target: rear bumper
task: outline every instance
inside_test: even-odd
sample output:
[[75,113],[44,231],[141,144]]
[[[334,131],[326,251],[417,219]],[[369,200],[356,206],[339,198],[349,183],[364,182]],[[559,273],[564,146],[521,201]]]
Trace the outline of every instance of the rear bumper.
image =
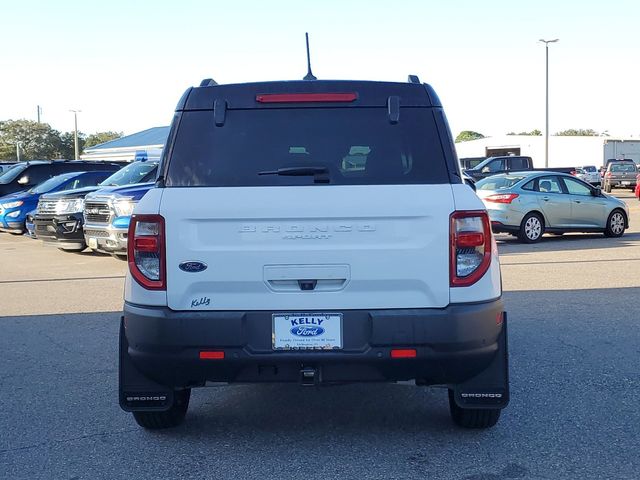
[[[301,382],[301,371],[306,368],[315,371],[313,383],[337,383],[416,380],[420,384],[459,384],[487,369],[499,350],[499,340],[504,331],[502,299],[484,303],[451,305],[442,309],[343,311],[343,349],[328,351],[273,351],[272,346],[272,312],[261,311],[243,312],[174,312],[165,307],[142,307],[125,303],[121,355],[121,391],[132,386],[126,386],[130,368],[156,384],[174,389],[201,386],[208,382]],[[393,348],[416,349],[416,358],[392,358],[390,353]],[[224,351],[224,359],[200,360],[199,353],[205,350]]]
[[82,227],[83,221],[83,217],[81,213],[74,213],[74,214],[50,216],[36,216],[33,223],[34,227],[35,235],[46,243],[54,243],[56,247],[66,249],[85,249],[84,237]]
[[637,183],[635,179],[631,180],[632,179],[626,179],[622,180],[618,179],[607,179],[606,182],[609,185],[613,188],[620,187],[627,188],[631,188],[635,189]]

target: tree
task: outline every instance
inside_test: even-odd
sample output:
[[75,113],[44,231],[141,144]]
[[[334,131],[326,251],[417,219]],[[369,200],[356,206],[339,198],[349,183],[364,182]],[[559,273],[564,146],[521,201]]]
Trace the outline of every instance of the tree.
[[61,149],[61,144],[60,133],[47,124],[28,120],[9,120],[5,121],[0,121],[0,159],[13,160],[17,160],[16,149],[16,145],[20,142],[20,156],[21,160],[41,159],[52,159],[60,157]]
[[454,141],[457,143],[467,141],[481,139],[486,137],[482,134],[474,131],[461,131]]
[[107,132],[98,132],[91,134],[87,136],[84,144],[84,148],[89,148],[93,146],[97,145],[119,138],[123,137],[123,132],[105,131]]
[[567,130],[561,131],[554,134],[556,136],[599,136],[601,134],[592,129],[569,129]]
[[[75,137],[74,132],[65,132],[60,135],[60,141],[61,145],[60,150],[60,158],[69,159],[75,159]],[[78,151],[80,155],[85,147],[86,135],[78,131]]]
[[506,134],[511,136],[514,135],[533,136],[542,136],[542,132],[540,130],[536,129],[533,130],[529,132],[520,132],[518,133],[512,132]]

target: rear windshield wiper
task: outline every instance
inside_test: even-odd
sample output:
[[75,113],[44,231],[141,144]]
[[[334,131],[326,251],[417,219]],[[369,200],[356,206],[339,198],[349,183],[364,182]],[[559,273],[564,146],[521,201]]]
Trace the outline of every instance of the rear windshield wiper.
[[268,175],[291,176],[314,176],[314,183],[329,183],[329,170],[327,167],[309,166],[301,166],[299,167],[286,167],[275,170],[258,172],[258,175]]

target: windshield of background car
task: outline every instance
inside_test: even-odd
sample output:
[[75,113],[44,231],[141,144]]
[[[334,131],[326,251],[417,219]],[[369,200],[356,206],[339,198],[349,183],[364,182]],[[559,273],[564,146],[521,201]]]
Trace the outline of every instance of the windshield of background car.
[[102,186],[120,186],[145,182],[146,181],[151,181],[157,169],[158,163],[156,162],[139,161],[128,165],[115,173],[109,177],[100,184]]
[[399,123],[390,124],[387,108],[319,108],[228,110],[224,126],[216,127],[212,111],[195,111],[183,113],[169,162],[165,181],[167,187],[211,186],[269,186],[314,185],[314,176],[259,175],[259,172],[272,171],[289,167],[318,167],[327,169],[330,184],[345,185],[372,184],[436,184],[449,183],[448,171],[432,111],[425,108],[405,108],[401,110]]
[[10,183],[14,180],[27,168],[26,164],[22,165],[16,165],[5,172],[0,176],[0,184],[6,184]]
[[632,164],[613,164],[609,167],[611,172],[630,173],[636,172],[637,170],[636,166]]
[[581,168],[586,172],[593,173],[597,171],[597,170],[595,166],[586,166]]
[[502,190],[510,188],[514,185],[522,180],[525,176],[505,175],[507,176],[498,175],[485,178],[481,180],[476,183],[476,190]]
[[47,193],[60,186],[73,177],[77,176],[76,172],[55,176],[37,185],[29,190],[30,193],[39,194]]

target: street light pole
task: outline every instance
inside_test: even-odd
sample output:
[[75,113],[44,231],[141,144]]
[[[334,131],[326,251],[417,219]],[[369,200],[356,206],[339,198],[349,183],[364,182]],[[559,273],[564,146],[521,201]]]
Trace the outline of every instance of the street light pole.
[[16,150],[17,162],[20,162],[20,147],[22,143],[23,142],[17,141],[16,144]]
[[548,40],[540,39],[539,41],[545,44],[545,54],[546,52],[545,61],[546,66],[545,71],[546,82],[545,115],[545,168],[548,168],[549,152],[549,47],[548,43],[554,43],[559,41],[559,39]]
[[81,113],[81,110],[71,110],[69,111],[74,113],[74,144],[75,156],[75,160],[79,160],[78,136],[77,117],[77,113]]

